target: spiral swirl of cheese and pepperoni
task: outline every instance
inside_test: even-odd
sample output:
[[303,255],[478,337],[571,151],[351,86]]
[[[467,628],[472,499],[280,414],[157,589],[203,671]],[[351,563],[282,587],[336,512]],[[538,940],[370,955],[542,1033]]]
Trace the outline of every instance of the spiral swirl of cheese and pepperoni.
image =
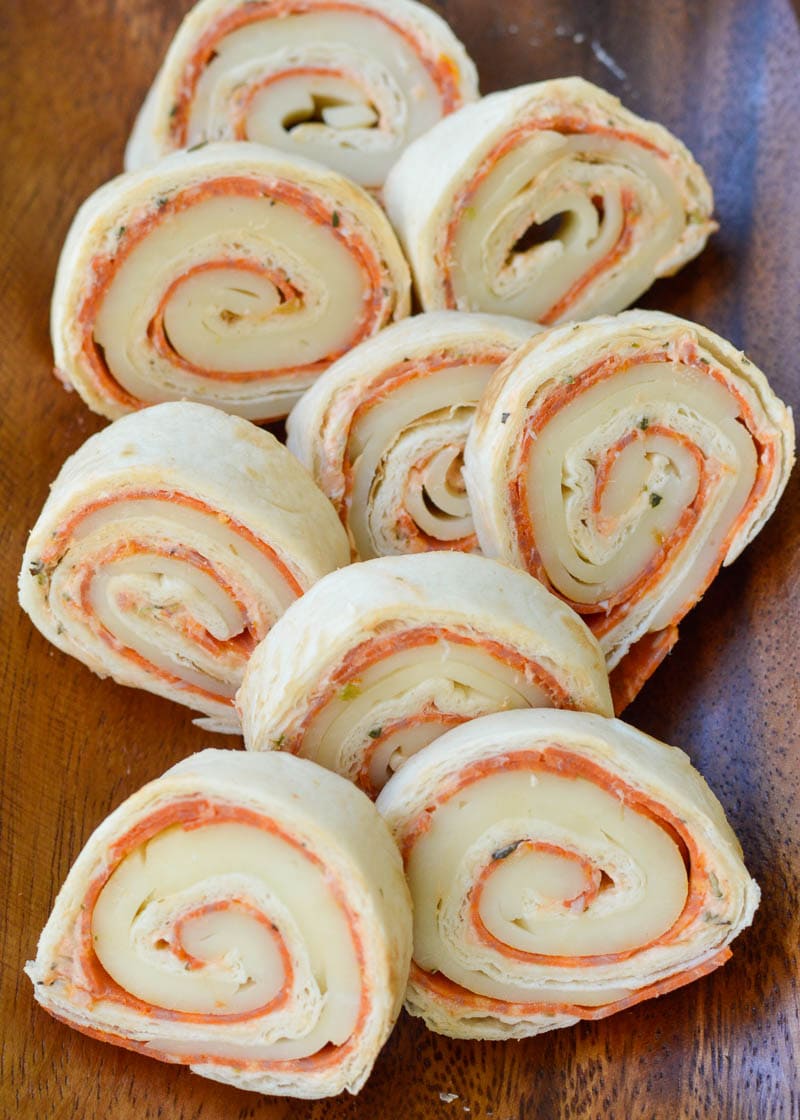
[[572,707],[610,715],[611,703],[601,650],[579,617],[528,575],[482,557],[456,552],[432,553],[380,558],[353,565],[327,577],[298,600],[255,651],[236,699],[248,750],[284,750],[299,754],[350,778],[373,797],[407,758],[455,725],[489,712],[520,707]]
[[170,1062],[186,1064],[199,1074],[254,1091],[313,1098],[361,1088],[399,1013],[411,955],[410,903],[397,850],[372,804],[347,781],[292,756],[209,750],[188,758],[129,798],[90,837],[68,876],[39,941],[36,959],[26,966],[40,1004],[55,1017],[89,1035]]
[[635,116],[610,95],[580,78],[552,80],[493,94],[449,116],[409,147],[386,181],[385,194],[388,211],[407,253],[424,310],[451,308],[511,315],[547,325],[625,308],[661,276],[670,275],[701,251],[713,229],[711,187],[686,148],[664,128]]
[[465,1038],[519,1038],[609,1014],[682,985],[722,965],[730,956],[729,943],[751,922],[760,892],[743,865],[740,848],[719,803],[685,755],[618,721],[577,712],[515,711],[488,716],[455,729],[415,756],[385,787],[377,803],[403,853],[414,909],[414,958],[405,1006],[438,1033]]
[[477,75],[473,63],[446,23],[432,10],[411,0],[259,0],[244,4],[239,0],[202,0],[189,13],[177,33],[137,121],[126,152],[126,168],[139,169],[174,150],[211,140],[249,140],[323,163],[370,190],[380,190],[388,172],[407,145],[449,113],[477,97]]
[[283,416],[319,373],[344,352],[409,311],[409,275],[398,242],[378,204],[343,177],[316,164],[282,155],[258,145],[227,143],[174,154],[151,169],[122,175],[99,189],[79,209],[62,251],[52,303],[51,328],[57,375],[77,389],[90,408],[113,419],[147,404],[176,399],[197,400],[258,421]]
[[546,331],[519,350],[498,370],[479,407],[467,447],[465,475],[482,550],[528,570],[582,614],[606,653],[617,712],[628,703],[677,639],[677,624],[704,592],[723,564],[730,564],[767,521],[783,491],[793,462],[794,434],[791,413],[775,395],[761,372],[742,354],[706,328],[662,313],[634,311]]
[[416,316],[394,325],[354,349],[326,371],[293,410],[287,422],[288,448],[301,460],[336,507],[360,558],[442,549],[477,551],[477,543],[461,471],[464,445],[478,400],[495,368],[535,330],[531,325],[505,317],[441,312]]
[[63,467],[27,543],[20,576],[20,602],[38,628],[51,642],[103,676],[165,696],[211,716],[209,727],[239,729],[232,702],[250,653],[285,609],[318,578],[348,561],[350,546],[333,509],[296,460],[274,437],[243,420],[195,403],[168,403],[126,417],[90,438]]

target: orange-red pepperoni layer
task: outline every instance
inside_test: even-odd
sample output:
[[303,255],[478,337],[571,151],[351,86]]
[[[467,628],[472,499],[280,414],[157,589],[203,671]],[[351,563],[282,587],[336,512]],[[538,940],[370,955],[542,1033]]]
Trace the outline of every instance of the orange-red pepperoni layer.
[[224,37],[252,23],[321,11],[353,13],[378,20],[407,42],[429,74],[440,95],[443,114],[448,114],[461,105],[462,99],[459,90],[459,73],[455,61],[448,56],[439,53],[433,54],[416,38],[411,30],[396,23],[383,13],[339,0],[265,0],[261,2],[251,0],[220,18],[205,31],[188,62],[179,83],[175,101],[170,112],[170,134],[174,148],[186,146],[189,119],[197,85],[204,70],[214,59],[217,46]]
[[[92,565],[82,573],[80,584],[80,606],[85,621],[107,645],[154,677],[201,697],[233,706],[232,699],[191,684],[161,668],[118,640],[94,615],[90,595],[92,579],[103,565],[130,555],[152,554],[180,560],[211,576],[230,598],[247,620],[243,632],[232,639],[223,642],[216,639],[184,613],[171,619],[185,634],[211,653],[245,658],[264,636],[256,621],[250,618],[243,599],[222,572],[196,551],[177,545],[159,548],[146,541],[125,540],[92,557]],[[263,554],[299,598],[304,589],[273,548],[245,526],[197,498],[177,491],[150,490],[141,488],[117,493],[84,505],[61,524],[40,558],[45,572],[52,572],[69,548],[70,540],[79,524],[93,514],[118,503],[155,500],[171,503],[201,512],[216,519]]]
[[[301,751],[304,734],[316,717],[333,698],[337,692],[349,684],[356,685],[361,675],[370,667],[401,651],[422,648],[443,642],[479,649],[502,664],[523,675],[549,695],[555,707],[574,710],[575,704],[561,684],[542,666],[513,649],[485,636],[463,634],[449,628],[436,626],[422,626],[414,629],[400,629],[383,637],[370,638],[349,651],[311,700],[307,712],[299,726],[288,732],[282,742],[282,749],[297,753]],[[412,720],[424,720],[423,712],[408,718]],[[449,718],[454,714],[442,713]],[[399,620],[395,625],[403,626]]]
[[[279,992],[263,1007],[244,1012],[212,1014],[174,1011],[145,1002],[125,991],[104,969],[94,949],[92,927],[94,908],[100,893],[116,869],[127,856],[167,828],[179,826],[185,831],[227,823],[236,823],[259,829],[277,837],[324,874],[327,888],[346,917],[360,973],[363,979],[365,959],[357,915],[349,905],[340,885],[334,881],[321,859],[272,819],[250,809],[200,796],[188,796],[153,810],[111,845],[104,865],[89,885],[73,936],[62,948],[60,956],[77,964],[75,971],[52,976],[81,989],[94,1000],[119,1004],[147,1018],[192,1023],[240,1022],[265,1016],[285,1004],[291,994],[292,967],[289,951],[267,917],[259,916],[275,932],[284,966],[284,982]],[[346,1042],[339,1046],[328,1044],[316,1054],[304,1058],[275,1061],[250,1060],[202,1053],[177,1055],[158,1050],[158,1040],[145,1044],[105,1031],[77,1023],[60,1014],[54,1016],[92,1037],[111,1042],[165,1061],[183,1064],[217,1064],[243,1070],[312,1070],[336,1063],[357,1044],[370,1009],[371,993],[366,985],[362,983],[357,1020],[352,1033]],[[243,900],[231,899],[231,905],[241,905]],[[245,900],[249,910],[253,905]]]
[[[311,221],[328,229],[329,234],[345,244],[358,263],[364,276],[366,294],[361,313],[348,340],[340,349],[320,360],[303,365],[239,373],[211,370],[198,370],[189,362],[182,367],[220,381],[250,381],[281,376],[290,373],[317,373],[383,325],[392,316],[391,293],[382,286],[383,271],[376,253],[357,232],[347,229],[347,222],[339,215],[334,223],[334,211],[321,199],[296,183],[272,177],[225,176],[182,189],[169,196],[160,197],[138,217],[128,221],[114,251],[94,258],[91,265],[92,278],[77,313],[82,339],[81,351],[98,391],[133,410],[148,404],[131,395],[116,381],[94,336],[95,326],[102,302],[118,270],[129,255],[159,224],[209,198],[229,196],[270,199],[282,202],[301,212]],[[153,343],[173,353],[166,340],[161,341],[159,324],[163,318],[163,306],[174,284],[163,297],[149,330]],[[226,257],[205,266],[227,268],[231,265]],[[299,290],[286,278],[280,282],[294,293]],[[250,270],[267,272],[251,261]],[[183,282],[187,276],[180,276],[175,283]]]
[[[453,284],[454,244],[458,229],[473,196],[501,158],[526,141],[532,134],[542,131],[553,131],[564,135],[589,134],[604,136],[620,141],[634,144],[665,160],[669,159],[668,154],[636,133],[608,126],[603,126],[574,116],[564,115],[531,120],[509,131],[495,147],[485,156],[472,178],[456,195],[451,208],[451,217],[445,233],[441,256],[444,273],[445,306],[453,310],[458,306]],[[539,322],[549,325],[565,314],[592,281],[612,268],[629,249],[637,216],[635,198],[627,191],[622,194],[623,223],[618,239],[606,255],[588,269],[555,304],[540,317]]]
[[[713,892],[703,857],[685,823],[662,804],[587,758],[574,754],[557,745],[550,745],[538,750],[524,751],[475,762],[453,777],[443,790],[406,828],[400,840],[401,851],[407,864],[415,842],[431,828],[436,809],[471,785],[495,774],[518,770],[553,773],[565,778],[584,779],[604,789],[631,810],[647,817],[660,827],[679,848],[687,868],[688,894],[681,913],[669,929],[644,945],[616,953],[561,956],[526,952],[507,945],[496,938],[487,930],[478,912],[484,875],[474,889],[470,901],[471,928],[474,936],[503,955],[525,963],[542,964],[555,968],[605,965],[625,961],[652,948],[673,944],[696,918]],[[515,1004],[476,995],[438,974],[427,973],[417,965],[411,965],[415,982],[463,1008],[483,1009],[492,1014],[526,1016],[540,1011],[573,1015],[579,1018],[597,1018],[682,985],[724,963],[731,955],[727,947],[696,968],[684,971],[639,991],[626,999],[599,1009],[562,1004]],[[575,857],[575,853],[559,849],[559,854]]]

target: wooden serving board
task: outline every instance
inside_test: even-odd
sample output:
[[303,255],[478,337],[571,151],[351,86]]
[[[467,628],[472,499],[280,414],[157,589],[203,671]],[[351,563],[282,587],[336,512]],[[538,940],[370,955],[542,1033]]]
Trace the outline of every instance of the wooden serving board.
[[[187,710],[94,677],[86,668],[49,647],[16,606],[14,582],[26,535],[64,458],[103,423],[50,377],[48,300],[61,242],[78,203],[120,168],[125,136],[187,0],[4,0],[0,27],[2,248],[3,486],[3,666],[7,724],[3,773],[3,1052],[0,1085],[2,1117],[203,1120],[320,1120],[616,1118],[642,1120],[795,1120],[800,1114],[798,986],[800,891],[800,742],[798,678],[800,611],[800,470],[768,526],[682,625],[679,645],[627,714],[632,723],[687,750],[721,799],[763,891],[762,907],[725,968],[686,988],[608,1019],[520,1042],[476,1044],[441,1039],[404,1015],[361,1096],[311,1103],[264,1098],[217,1085],[166,1065],[81,1037],[38,1010],[23,972],[58,887],[91,830],[123,798],[186,754],[211,743],[236,747],[239,740],[211,737],[192,726]],[[642,303],[700,320],[744,348],[789,402],[800,400],[800,32],[789,0],[445,0],[437,4],[477,61],[484,90],[577,73],[619,94],[629,107],[670,127],[690,145],[714,183],[721,229],[704,255],[674,279],[656,285]]]

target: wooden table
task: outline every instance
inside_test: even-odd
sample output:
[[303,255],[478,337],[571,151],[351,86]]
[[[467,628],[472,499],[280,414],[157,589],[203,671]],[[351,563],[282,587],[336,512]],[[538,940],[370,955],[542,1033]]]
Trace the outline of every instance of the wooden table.
[[[787,1120],[800,1116],[798,993],[800,757],[797,632],[800,621],[800,472],[796,473],[775,517],[741,559],[720,577],[683,626],[680,645],[627,714],[639,727],[687,749],[723,802],[764,895],[754,926],[737,941],[732,963],[696,984],[612,1018],[518,1043],[467,1044],[437,1037],[404,1015],[361,1096],[313,1103],[258,1098],[87,1039],[54,1022],[36,1007],[21,965],[31,955],[57,889],[90,830],[127,794],[212,738],[193,727],[184,709],[103,680],[48,646],[16,607],[13,584],[25,537],[64,458],[103,423],[51,378],[47,315],[55,263],[68,223],[82,197],[119,170],[128,128],[186,2],[139,0],[5,0],[0,73],[3,86],[2,221],[3,503],[3,668],[8,705],[3,780],[3,1053],[0,1086],[3,1116],[180,1120],[312,1118],[549,1120],[553,1118]],[[673,280],[657,284],[642,303],[699,319],[747,350],[786,400],[800,400],[800,32],[788,0],[573,0],[446,0],[438,4],[478,62],[484,90],[575,72],[609,88],[634,110],[657,118],[688,142],[713,180],[721,229],[704,255]]]

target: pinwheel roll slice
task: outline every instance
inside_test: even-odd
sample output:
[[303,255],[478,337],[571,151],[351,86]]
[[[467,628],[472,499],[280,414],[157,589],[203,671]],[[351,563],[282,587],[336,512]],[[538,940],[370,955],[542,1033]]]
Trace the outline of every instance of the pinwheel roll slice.
[[477,547],[467,495],[461,475],[464,445],[477,402],[495,368],[537,328],[506,317],[440,312],[415,316],[381,332],[336,362],[295,405],[287,423],[289,449],[307,466],[339,512],[360,558],[442,549],[476,551]]
[[568,77],[495,93],[456,112],[410,146],[389,176],[385,190],[387,208],[411,264],[419,297],[425,310],[445,308],[507,314],[547,324],[619,311],[635,300],[658,277],[670,275],[701,251],[716,225],[711,219],[713,196],[706,177],[683,144],[660,125],[638,118],[607,92],[581,79]]
[[125,174],[104,185],[84,203],[73,222],[60,259],[52,302],[51,329],[57,375],[79,392],[90,408],[113,419],[147,404],[176,399],[197,400],[258,421],[283,416],[322,370],[353,346],[409,312],[409,271],[392,229],[379,206],[357,186],[327,168],[253,144],[222,143],[172,155],[148,170]]
[[255,651],[236,699],[248,750],[280,749],[300,754],[347,777],[373,796],[408,758],[454,725],[504,708],[549,707],[579,708],[610,715],[611,705],[602,652],[577,615],[527,575],[485,558],[456,552],[433,552],[425,554],[380,558],[353,565],[322,580],[296,603]]
[[762,372],[746,357],[706,328],[662,313],[635,311],[545,331],[515,353],[495,374],[478,409],[466,451],[465,475],[482,550],[528,570],[582,614],[607,655],[617,712],[632,698],[677,638],[677,623],[702,595],[722,565],[731,563],[768,520],[785,486],[793,462],[794,430],[790,410],[775,396]]
[[411,955],[410,903],[399,856],[384,823],[366,797],[341,778],[291,756],[208,750],[186,759],[130,797],[96,829],[70,871],[40,939],[35,960],[26,965],[39,1003],[51,1014],[88,1035],[165,1061],[188,1065],[203,1076],[254,1091],[312,1098],[359,1091],[399,1013]]
[[240,0],[202,0],[189,13],[177,33],[137,121],[126,152],[126,167],[135,170],[177,149],[212,140],[251,140],[323,163],[370,190],[377,190],[406,146],[446,114],[477,97],[477,75],[473,63],[446,23],[430,9],[411,0],[268,0],[242,4]]
[[169,403],[126,417],[90,438],[65,464],[29,537],[19,578],[20,602],[46,639],[102,675],[158,694],[205,713],[211,729],[239,730],[232,700],[251,652],[283,611],[317,579],[348,561],[350,546],[333,509],[298,462],[274,437],[243,420],[195,403]]
[[725,963],[731,955],[728,945],[751,922],[760,893],[742,862],[741,850],[718,801],[683,752],[665,745],[623,723],[584,713],[539,710],[498,713],[458,727],[416,755],[385,787],[377,803],[403,853],[414,908],[414,956],[405,1006],[434,1030],[453,1037],[494,1039],[523,1037],[610,1014],[683,985]]

